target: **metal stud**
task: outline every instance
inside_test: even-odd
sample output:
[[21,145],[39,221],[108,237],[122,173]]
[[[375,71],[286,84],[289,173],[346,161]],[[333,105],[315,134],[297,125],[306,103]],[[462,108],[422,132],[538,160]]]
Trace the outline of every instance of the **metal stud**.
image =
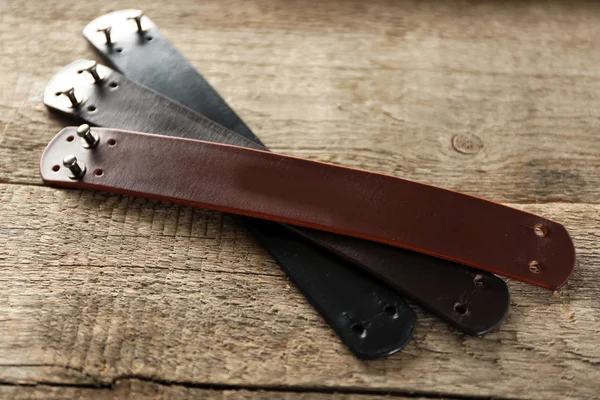
[[102,80],[97,71],[97,62],[95,61],[91,61],[88,67],[80,69],[79,73],[86,71],[93,77],[95,83],[100,83]]
[[539,237],[546,237],[548,233],[546,227],[541,224],[537,223],[539,224],[535,224],[533,229],[534,229],[535,234]]
[[92,132],[90,126],[87,124],[81,124],[77,129],[77,134],[82,140],[82,146],[87,149],[89,149],[97,146],[99,142],[99,136],[94,132]]
[[529,271],[535,274],[539,274],[541,271],[541,266],[539,262],[534,260],[529,263]]
[[85,174],[86,168],[83,162],[78,161],[74,155],[67,155],[63,160],[63,166],[70,170],[69,179],[79,179]]
[[58,96],[63,95],[65,96],[70,100],[72,108],[73,108],[77,107],[80,103],[80,102],[75,95],[74,88],[70,88],[64,91],[60,91],[55,94]]
[[111,37],[111,32],[112,28],[111,26],[107,26],[107,27],[97,29],[97,32],[103,32],[105,36],[107,45],[111,45],[113,43]]
[[134,20],[137,26],[137,31],[141,33],[143,30],[141,22],[143,15],[144,17],[144,13],[143,11],[139,11],[135,16],[128,17],[127,20]]

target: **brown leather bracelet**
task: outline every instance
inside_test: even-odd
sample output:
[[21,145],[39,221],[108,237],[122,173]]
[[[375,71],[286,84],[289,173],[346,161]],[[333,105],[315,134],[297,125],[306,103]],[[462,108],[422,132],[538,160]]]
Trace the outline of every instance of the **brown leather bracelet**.
[[[296,225],[369,240],[424,253],[551,289],[563,286],[573,272],[575,253],[570,236],[562,225],[532,214],[467,195],[390,176],[241,147],[150,134],[104,129],[95,129],[101,143],[92,149],[84,149],[75,138],[75,128],[66,128],[53,139],[43,154],[40,167],[42,178],[46,183],[61,186],[95,189],[162,200]],[[61,164],[65,156],[74,155],[89,171],[73,179]]]

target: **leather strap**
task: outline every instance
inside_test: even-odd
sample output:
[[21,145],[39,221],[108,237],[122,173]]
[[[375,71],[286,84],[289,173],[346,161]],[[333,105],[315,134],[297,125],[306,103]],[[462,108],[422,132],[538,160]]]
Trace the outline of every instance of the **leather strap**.
[[[316,229],[410,249],[463,263],[525,281],[561,286],[571,273],[575,257],[574,248],[566,230],[562,225],[525,212],[462,194],[390,176],[236,146],[143,133],[103,129],[95,130],[108,144],[92,151],[75,149],[66,137],[75,133],[73,128],[66,128],[49,144],[42,158],[42,177],[46,183],[71,187],[105,190],[122,194],[144,197]],[[64,174],[50,173],[62,158],[74,152],[92,169],[107,172],[72,180]],[[536,225],[550,234],[540,238],[533,230]],[[528,269],[533,261],[539,269],[538,274]],[[114,141],[119,143],[117,151],[109,149]],[[412,227],[409,235],[402,227]]]
[[[459,329],[471,334],[482,334],[496,327],[502,320],[508,309],[509,296],[505,281],[485,272],[479,272],[448,261],[432,258],[421,265],[418,260],[404,253],[411,253],[400,249],[377,252],[377,245],[383,249],[387,247],[355,239],[350,246],[344,243],[351,239],[335,235],[325,244],[312,232],[302,231],[312,242],[324,246],[335,246],[335,241],[339,242],[335,251],[371,273],[381,277],[395,289],[409,296]],[[147,89],[132,82],[125,77],[103,66],[97,67],[104,80],[102,85],[91,84],[90,78],[78,72],[88,61],[76,61],[59,72],[46,88],[44,102],[51,108],[97,125],[110,125],[125,129],[145,129],[150,124],[148,118],[155,120],[158,125],[156,132],[180,136],[196,133],[196,137],[241,145],[248,142],[238,135],[230,136],[226,132],[221,136],[204,127],[214,125],[189,110]],[[70,86],[74,89],[81,104],[72,108],[69,99],[56,93]],[[437,285],[429,285],[429,281],[438,278],[441,282]],[[154,113],[166,110],[159,118],[155,118]],[[360,261],[353,258],[356,253],[361,255]],[[150,113],[137,110],[156,110]],[[444,290],[435,290],[444,285]]]

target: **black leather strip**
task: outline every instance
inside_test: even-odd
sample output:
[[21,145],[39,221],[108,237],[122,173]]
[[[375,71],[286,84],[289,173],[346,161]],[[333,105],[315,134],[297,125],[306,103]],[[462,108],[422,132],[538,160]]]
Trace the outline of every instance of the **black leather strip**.
[[[508,291],[505,282],[491,274],[473,270],[454,263],[430,257],[423,259],[405,250],[374,246],[371,242],[333,235],[328,237],[318,236],[311,230],[297,229],[313,242],[331,250],[390,284],[394,289],[411,296],[417,301],[459,329],[471,334],[482,334],[496,327],[502,320],[508,308]],[[43,101],[50,107],[81,118],[96,125],[143,131],[200,139],[256,148],[260,146],[208,120],[200,115],[134,83],[125,77],[103,66],[98,68],[105,80],[100,84],[90,84],[90,78],[76,74],[86,62],[81,60],[66,67],[48,84]],[[73,108],[65,97],[55,94],[67,86],[73,86],[82,104]],[[118,88],[112,87],[117,82]]]

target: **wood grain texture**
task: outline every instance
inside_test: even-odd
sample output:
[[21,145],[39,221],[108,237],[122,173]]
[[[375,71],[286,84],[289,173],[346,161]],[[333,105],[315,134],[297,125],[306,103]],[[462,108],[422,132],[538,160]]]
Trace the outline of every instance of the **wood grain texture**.
[[[198,3],[181,0],[165,3],[154,0],[144,6],[148,14],[274,151],[397,175],[507,202],[560,201],[599,202],[600,141],[595,140],[598,128],[600,52],[596,51],[600,42],[599,5],[581,2],[547,2],[543,4],[446,2],[346,1],[211,1]],[[0,172],[0,181],[38,183],[34,157],[23,161],[21,154],[26,149],[38,154],[62,123],[50,119],[41,101],[42,88],[57,70],[75,59],[93,55],[81,36],[81,29],[94,17],[111,10],[139,6],[136,2],[106,1],[93,5],[69,1],[50,7],[37,0],[7,0],[2,7],[2,98],[0,110],[5,126],[0,154],[4,163],[18,165]]]
[[[109,388],[70,388],[42,385],[30,387],[0,386],[0,396],[14,400],[120,400],[129,399],[154,400],[206,399],[225,400],[359,400],[425,400],[425,397],[409,397],[390,395],[375,395],[328,393],[317,392],[313,393],[304,393],[280,391],[206,389],[174,385],[160,384],[133,379],[118,380]],[[438,400],[452,400],[446,397]]]
[[565,290],[554,293],[511,281],[512,303],[510,314],[500,330],[478,339],[461,335],[419,310],[420,324],[414,341],[399,355],[373,362],[359,362],[349,353],[250,236],[228,216],[146,200],[97,193],[18,185],[1,185],[3,225],[0,229],[0,247],[6,249],[0,260],[2,335],[0,346],[0,381],[28,384],[39,382],[59,384],[73,383],[105,386],[122,377],[140,377],[178,383],[193,382],[247,386],[310,388],[368,388],[372,390],[482,395],[520,398],[527,389],[527,398],[547,398],[559,393],[567,398],[589,398],[598,393],[600,349],[597,345],[600,279],[596,272],[600,205],[556,203],[521,207],[565,222],[571,229],[579,254],[575,275]]
[[127,197],[39,187],[38,162],[44,146],[66,122],[50,115],[41,102],[44,86],[58,69],[76,59],[93,57],[80,32],[96,16],[117,9],[141,7],[138,2],[109,0],[101,2],[6,0],[0,2],[0,285],[0,398],[159,398],[372,399],[379,393],[427,397],[560,399],[600,399],[600,277],[598,273],[600,210],[600,118],[600,4],[593,2],[519,2],[310,0],[148,1],[142,7],[273,151],[401,176],[502,201],[564,223],[572,234],[579,255],[575,274],[566,289],[555,293],[509,281],[512,297],[510,315],[498,331],[477,339],[461,335],[421,310],[415,339],[403,352],[385,360],[362,362],[354,359],[264,251],[232,216]]

